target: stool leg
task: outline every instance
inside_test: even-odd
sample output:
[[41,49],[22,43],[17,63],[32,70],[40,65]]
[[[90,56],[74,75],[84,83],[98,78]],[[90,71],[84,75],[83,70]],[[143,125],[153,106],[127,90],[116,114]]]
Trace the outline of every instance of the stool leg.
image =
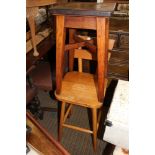
[[93,141],[94,151],[96,151],[97,139],[97,109],[95,108],[90,109],[92,110],[92,116],[93,130]]
[[59,126],[59,130],[58,141],[60,141],[62,136],[62,131],[64,120],[65,108],[65,104],[67,103],[63,102],[62,103],[61,108],[60,121]]
[[[69,71],[73,71],[74,57],[74,50],[70,50],[69,53]],[[76,32],[76,29],[69,29],[69,43],[72,44],[70,43],[75,43],[74,36]]]
[[[74,65],[74,50],[70,50],[69,53],[69,71],[73,71]],[[72,44],[70,43],[75,43],[74,36],[76,33],[76,29],[69,29],[69,43]],[[72,110],[73,109],[71,109],[67,118],[69,118],[71,116]]]

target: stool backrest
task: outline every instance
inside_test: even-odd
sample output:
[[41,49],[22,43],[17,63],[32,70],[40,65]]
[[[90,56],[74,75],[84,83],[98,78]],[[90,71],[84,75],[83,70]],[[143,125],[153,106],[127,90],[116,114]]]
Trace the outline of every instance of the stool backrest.
[[[82,70],[83,62],[82,64],[82,59],[91,60],[96,60],[96,55],[97,57],[96,53],[92,53],[87,50],[83,49],[75,49],[74,52],[74,58],[77,58],[78,60],[78,71],[81,72],[82,72],[83,68]],[[115,40],[111,39],[109,39],[109,45],[108,50],[112,50],[113,46],[114,46]],[[110,57],[110,53],[108,53],[108,61]]]

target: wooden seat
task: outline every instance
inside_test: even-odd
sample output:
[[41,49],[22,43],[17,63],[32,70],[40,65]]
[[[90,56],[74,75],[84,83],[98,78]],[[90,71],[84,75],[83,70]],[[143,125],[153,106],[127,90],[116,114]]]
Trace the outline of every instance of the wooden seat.
[[[102,106],[102,102],[99,102],[97,96],[96,84],[95,77],[93,74],[76,72],[68,72],[65,76],[63,81],[62,84],[62,89],[60,94],[58,95],[56,94],[57,99],[64,102],[71,103],[77,105],[86,107],[91,108],[99,108]],[[87,96],[85,95],[88,94]]]

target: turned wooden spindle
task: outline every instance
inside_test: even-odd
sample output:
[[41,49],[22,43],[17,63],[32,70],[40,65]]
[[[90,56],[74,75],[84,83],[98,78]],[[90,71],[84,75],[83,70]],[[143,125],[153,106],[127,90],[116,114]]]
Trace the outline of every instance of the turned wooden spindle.
[[33,54],[34,56],[38,56],[39,54],[36,47],[35,32],[35,16],[37,15],[39,8],[37,7],[30,7],[26,9],[26,14],[30,29],[32,40],[32,45],[34,50]]
[[39,54],[37,50],[36,44],[35,29],[35,18],[39,10],[39,6],[46,6],[51,5],[56,3],[56,0],[26,0],[26,16],[29,24],[31,35],[32,41],[32,45],[34,50],[33,54],[34,56],[38,56]]

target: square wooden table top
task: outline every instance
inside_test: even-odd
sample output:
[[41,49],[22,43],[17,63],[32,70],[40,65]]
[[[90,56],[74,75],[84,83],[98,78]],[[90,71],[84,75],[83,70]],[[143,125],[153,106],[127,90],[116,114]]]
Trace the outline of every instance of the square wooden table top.
[[116,4],[117,3],[104,3],[88,2],[71,2],[69,3],[65,3],[59,4],[50,9],[50,13],[55,14],[73,15],[88,16],[111,16],[112,12],[115,10]]

